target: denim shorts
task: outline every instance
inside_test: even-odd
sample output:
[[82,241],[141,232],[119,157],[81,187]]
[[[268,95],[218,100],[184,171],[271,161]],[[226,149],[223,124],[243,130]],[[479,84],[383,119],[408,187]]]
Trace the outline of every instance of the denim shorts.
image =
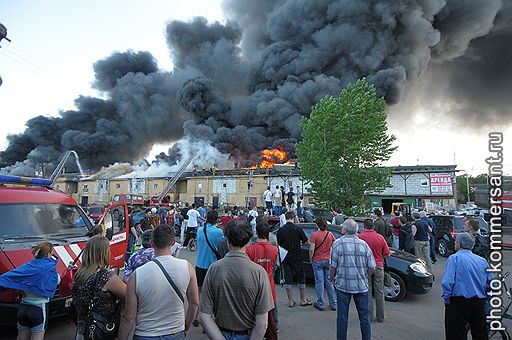
[[144,336],[134,335],[133,340],[183,340],[185,339],[185,335],[183,331],[170,335],[154,336]]
[[17,326],[18,330],[25,330],[30,329],[32,333],[40,333],[46,330],[48,322],[48,303],[43,303],[39,305],[27,304],[23,302],[19,304],[17,315],[17,319],[18,321]]

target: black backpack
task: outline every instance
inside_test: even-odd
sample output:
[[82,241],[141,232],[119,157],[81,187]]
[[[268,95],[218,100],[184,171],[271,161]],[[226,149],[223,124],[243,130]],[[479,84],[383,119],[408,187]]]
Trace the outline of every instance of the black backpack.
[[489,259],[490,247],[489,240],[483,236],[479,234],[475,234],[474,236],[475,240],[475,244],[472,250],[473,253],[477,255],[482,257],[487,260]]

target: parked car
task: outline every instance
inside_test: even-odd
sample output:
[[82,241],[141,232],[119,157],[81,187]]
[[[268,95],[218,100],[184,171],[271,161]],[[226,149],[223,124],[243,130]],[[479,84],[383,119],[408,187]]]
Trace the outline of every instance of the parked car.
[[[314,220],[315,218],[321,217],[325,218],[330,224],[334,217],[334,215],[330,210],[322,208],[305,208],[305,210],[307,210],[311,212]],[[313,222],[311,221],[304,221],[307,222]]]
[[[391,275],[391,283],[390,287],[385,287],[385,297],[386,301],[395,302],[402,300],[407,292],[414,294],[426,294],[431,290],[433,281],[433,276],[427,269],[420,259],[407,253],[397,250],[391,249],[391,255],[385,261],[385,271]],[[305,271],[305,275],[307,279],[314,279],[314,275],[311,263],[309,259],[309,244],[305,244],[301,249]],[[313,232],[317,230],[316,224],[312,223],[299,223],[298,226],[303,229],[308,239]],[[330,226],[329,229],[337,239],[342,236],[341,227],[335,226]]]
[[135,224],[139,224],[145,216],[145,211],[143,210],[139,211],[138,211],[134,213],[133,212],[131,216]]
[[88,210],[88,212],[89,216],[96,225],[98,223],[105,210],[105,208],[106,207],[97,205],[98,206],[91,206]]
[[[455,246],[454,242],[457,234],[464,231],[464,216],[450,215],[435,215],[431,217],[436,225],[435,232],[437,244],[437,249],[440,255],[447,258],[454,250]],[[482,217],[471,217],[479,221],[481,234],[485,237],[488,237],[489,231],[489,225]]]

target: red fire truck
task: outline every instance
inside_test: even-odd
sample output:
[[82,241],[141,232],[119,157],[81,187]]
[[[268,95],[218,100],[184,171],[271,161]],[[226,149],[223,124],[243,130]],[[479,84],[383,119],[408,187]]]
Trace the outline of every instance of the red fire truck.
[[112,198],[112,203],[125,203],[129,205],[142,207],[144,203],[144,199],[142,195],[126,194],[114,194]]
[[[31,249],[40,242],[47,241],[54,245],[54,255],[58,257],[57,272],[62,274],[66,267],[80,255],[89,237],[88,235],[93,226],[85,213],[73,198],[65,193],[51,187],[53,181],[44,179],[0,175],[0,274],[7,272],[33,259]],[[124,264],[124,260],[127,246],[128,224],[128,209],[126,204],[120,203],[109,206],[104,213],[100,221],[105,227],[111,246],[111,255],[110,264],[112,268],[121,268]],[[9,289],[0,294],[0,326],[16,326],[16,313],[21,294],[15,290]],[[57,290],[56,296],[49,301],[50,317],[66,314],[72,301],[72,296],[61,296]],[[79,259],[76,265],[81,265]]]

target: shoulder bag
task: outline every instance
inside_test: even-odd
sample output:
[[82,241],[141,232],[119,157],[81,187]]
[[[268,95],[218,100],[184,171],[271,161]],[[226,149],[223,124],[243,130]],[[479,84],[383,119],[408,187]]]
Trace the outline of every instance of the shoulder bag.
[[205,237],[205,239],[209,247],[215,255],[218,261],[219,260],[222,258],[220,254],[217,249],[214,248],[210,242],[207,235],[207,227],[206,224],[203,228],[204,233]]
[[172,287],[180,299],[183,304],[184,302],[184,298],[182,294],[168,273],[162,265],[157,259],[153,259],[153,260],[161,270],[169,283]]
[[316,245],[313,253],[313,256],[311,257],[314,257],[314,255],[317,249],[319,249],[323,244],[328,236],[329,236],[330,232],[327,230],[326,236],[324,238],[321,243],[317,246]]
[[116,312],[112,315],[105,315],[94,311],[96,290],[99,280],[98,272],[97,274],[96,272],[91,294],[91,300],[89,306],[89,312],[84,333],[84,339],[89,340],[112,340],[117,337],[119,329],[121,309],[119,305],[119,299],[116,303]]

